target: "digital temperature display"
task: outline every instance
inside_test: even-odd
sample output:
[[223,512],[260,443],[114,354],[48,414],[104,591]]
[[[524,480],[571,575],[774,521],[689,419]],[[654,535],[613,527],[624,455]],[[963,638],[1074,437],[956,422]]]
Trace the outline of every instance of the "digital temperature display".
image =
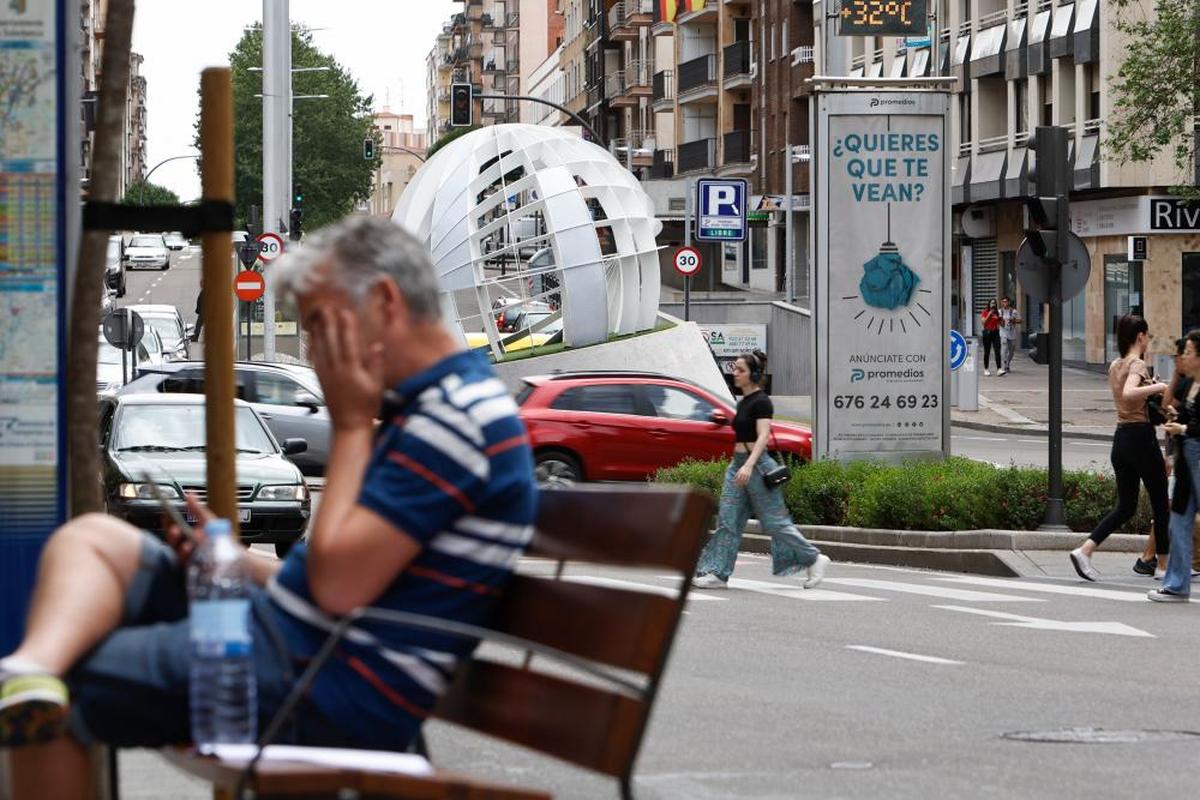
[[928,0],[842,0],[841,9],[839,13],[840,23],[838,34],[842,36],[900,36],[926,33],[928,28],[927,12]]

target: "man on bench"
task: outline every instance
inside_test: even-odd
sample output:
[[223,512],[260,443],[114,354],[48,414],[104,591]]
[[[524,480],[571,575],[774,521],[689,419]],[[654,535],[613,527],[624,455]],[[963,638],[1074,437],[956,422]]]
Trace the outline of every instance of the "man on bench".
[[[258,589],[251,603],[260,731],[279,707],[293,681],[324,640],[332,618],[365,604],[483,625],[532,534],[538,506],[531,451],[513,400],[481,355],[464,352],[440,319],[437,279],[427,253],[418,242],[388,220],[357,216],[324,230],[274,268],[281,298],[294,295],[334,429],[325,492],[306,539],[281,562],[246,551]],[[15,797],[64,799],[85,796],[89,779],[85,745],[96,741],[122,747],[156,747],[188,741],[189,622],[184,576],[189,548],[173,530],[165,543],[114,518],[90,514],[67,523],[49,539],[42,556],[25,638],[13,654],[0,660],[0,747],[10,747]],[[404,750],[473,643],[458,637],[363,621],[322,669],[280,741],[302,744]],[[203,520],[209,513],[189,497],[193,513]]]

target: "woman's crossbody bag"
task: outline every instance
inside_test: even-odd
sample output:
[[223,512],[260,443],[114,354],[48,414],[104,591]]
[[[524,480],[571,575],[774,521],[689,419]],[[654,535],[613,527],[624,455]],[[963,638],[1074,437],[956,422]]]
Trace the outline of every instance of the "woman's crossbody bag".
[[[769,470],[762,470],[762,475],[764,483],[768,488],[776,488],[791,480],[791,473],[790,469],[786,463],[782,463],[773,469]],[[774,443],[774,435],[772,430],[771,435]]]

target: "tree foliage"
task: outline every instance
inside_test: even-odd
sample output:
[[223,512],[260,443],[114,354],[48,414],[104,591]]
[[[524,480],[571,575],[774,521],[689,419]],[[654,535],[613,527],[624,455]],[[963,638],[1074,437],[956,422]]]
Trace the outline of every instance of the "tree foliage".
[[[355,80],[335,59],[314,47],[310,31],[294,26],[292,33],[292,69],[322,67],[322,71],[293,72],[293,95],[329,95],[325,98],[294,99],[293,104],[293,189],[304,192],[304,228],[310,231],[337,220],[351,212],[357,203],[370,197],[374,173],[380,164],[381,140],[374,126],[371,96],[361,94]],[[249,217],[249,206],[262,208],[263,128],[262,85],[263,33],[260,24],[246,30],[230,56],[234,94],[235,175],[236,213],[242,225]],[[376,139],[376,159],[363,159],[363,143],[366,138]],[[264,229],[273,226],[265,219]]]
[[1200,114],[1200,0],[1155,0],[1153,13],[1145,14],[1143,0],[1108,0],[1114,11],[1116,29],[1128,38],[1129,45],[1113,85],[1115,104],[1107,122],[1106,147],[1123,161],[1145,162],[1153,159],[1164,150],[1170,151],[1176,167],[1193,185],[1175,187],[1176,192],[1193,197],[1200,196],[1200,178],[1197,167]]
[[176,193],[166,187],[150,182],[140,180],[128,185],[123,199],[123,203],[137,205],[178,205],[180,201]]

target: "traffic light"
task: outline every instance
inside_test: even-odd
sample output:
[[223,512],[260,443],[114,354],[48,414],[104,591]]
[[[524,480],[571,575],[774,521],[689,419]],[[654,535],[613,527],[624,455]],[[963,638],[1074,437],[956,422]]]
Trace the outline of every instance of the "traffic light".
[[1032,142],[1034,159],[1029,171],[1029,179],[1033,187],[1033,196],[1024,198],[1031,227],[1026,229],[1026,237],[1033,252],[1040,259],[1054,261],[1060,256],[1059,239],[1064,238],[1069,230],[1068,198],[1071,187],[1071,174],[1067,154],[1067,133],[1065,127],[1038,127]]
[[289,221],[289,238],[293,241],[299,241],[302,235],[303,215],[303,209],[295,206],[290,210]]
[[363,144],[363,156],[364,160],[373,161],[375,158],[375,140],[369,137],[364,139]]
[[456,83],[451,86],[451,114],[450,123],[451,127],[469,127],[472,123],[472,86],[468,84]]

